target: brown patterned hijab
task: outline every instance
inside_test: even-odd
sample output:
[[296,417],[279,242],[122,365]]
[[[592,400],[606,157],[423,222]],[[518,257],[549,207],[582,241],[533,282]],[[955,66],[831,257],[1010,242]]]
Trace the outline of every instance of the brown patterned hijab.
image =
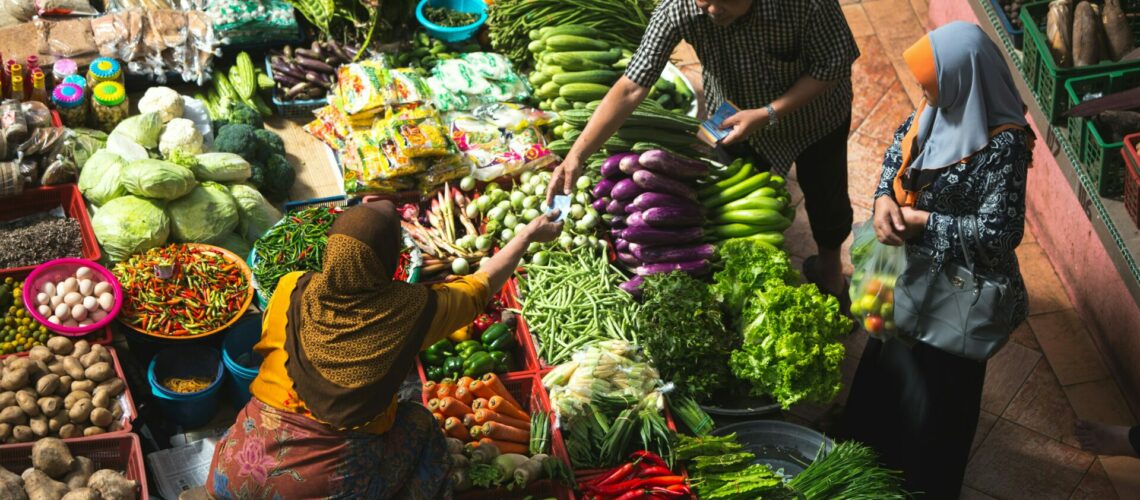
[[286,368],[298,394],[315,417],[339,429],[352,429],[366,425],[387,409],[400,384],[409,372],[425,337],[435,310],[434,294],[426,287],[392,280],[401,249],[399,218],[391,201],[381,201],[351,208],[339,217],[330,230],[322,272],[303,275],[293,294],[288,315],[286,346],[289,356]]

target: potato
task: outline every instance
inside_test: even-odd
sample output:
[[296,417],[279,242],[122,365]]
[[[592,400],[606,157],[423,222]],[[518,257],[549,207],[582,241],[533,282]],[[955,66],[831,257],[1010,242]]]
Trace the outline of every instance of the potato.
[[28,357],[34,361],[41,361],[46,362],[55,358],[54,353],[47,346],[38,345],[33,347],[29,351],[29,355]]
[[12,432],[12,425],[3,422],[0,426],[0,441],[6,441],[11,436]]
[[74,391],[68,395],[64,400],[65,404],[65,408],[69,410],[80,400],[88,400],[92,398],[91,394],[84,391]]
[[78,381],[72,382],[70,389],[74,392],[76,391],[80,391],[89,393],[93,393],[97,385],[95,381],[89,380]]
[[73,490],[86,487],[89,477],[94,473],[95,469],[93,461],[86,457],[76,457],[72,465],[71,469],[62,480]]
[[85,380],[84,372],[85,366],[80,361],[73,357],[66,357],[61,361],[68,375],[74,380]]
[[106,362],[100,361],[89,366],[85,371],[85,375],[87,379],[99,383],[107,380],[114,376],[115,374],[110,364]]
[[32,366],[29,370],[29,380],[34,381],[43,375],[50,373],[50,369],[45,361],[39,360],[34,361]]
[[59,479],[68,473],[71,469],[75,460],[66,444],[58,438],[45,438],[36,442],[32,449],[32,462],[34,467],[43,472],[53,479]]
[[3,467],[0,467],[0,498],[12,500],[27,500],[27,495],[24,488],[24,481],[22,477],[10,471]]
[[70,423],[62,426],[59,431],[59,437],[65,439],[69,438],[82,437],[82,430],[75,425]]
[[4,408],[16,405],[15,392],[11,391],[6,391],[1,393],[0,394],[0,408]]
[[42,415],[37,403],[36,393],[28,389],[24,389],[17,392],[16,396],[17,404],[24,413],[30,417],[36,417]]
[[72,406],[69,411],[69,416],[72,423],[78,424],[87,422],[93,409],[93,405],[90,399],[81,399]]
[[71,391],[72,393],[71,384],[73,383],[73,379],[67,375],[62,375],[60,378],[60,387],[56,394],[56,395],[62,397],[66,397]]
[[89,417],[92,424],[105,428],[111,424],[113,420],[113,416],[110,410],[96,407],[91,412]]
[[18,357],[9,365],[9,369],[13,370],[22,369],[27,370],[31,370],[34,364],[33,361],[25,357]]
[[98,357],[96,362],[101,361],[110,362],[112,359],[110,353],[105,346],[98,344],[93,344],[91,347],[91,352],[96,353]]
[[124,380],[117,378],[110,379],[100,384],[96,389],[96,391],[102,390],[107,392],[109,396],[114,397],[121,395],[124,391],[126,386]]
[[50,397],[42,397],[37,401],[37,405],[42,413],[44,415],[50,418],[58,414],[63,407],[63,399],[57,396],[52,396]]
[[37,439],[42,438],[48,435],[49,431],[48,417],[40,415],[42,416],[33,418],[29,420],[29,426]]
[[91,344],[86,340],[80,340],[75,342],[72,352],[70,356],[78,358],[86,354],[90,351]]
[[94,395],[92,399],[92,404],[97,408],[110,409],[113,402],[107,391],[99,391],[97,390]]
[[115,471],[107,469],[103,469],[95,472],[90,478],[88,482],[88,487],[96,489],[105,500],[126,500],[135,498],[138,482],[126,479],[123,475]]
[[25,490],[28,492],[29,500],[59,500],[68,493],[68,489],[66,485],[53,479],[43,472],[33,468],[25,471],[22,475],[25,485]]
[[15,425],[26,423],[27,419],[27,415],[17,406],[9,406],[0,411],[0,423],[17,424]]
[[0,380],[0,388],[11,391],[15,391],[27,387],[29,378],[29,370],[22,368],[5,371]]
[[118,421],[114,421],[108,428],[108,432],[114,432],[118,431],[123,430],[122,422]]
[[114,421],[118,422],[123,418],[124,411],[121,405],[115,404],[111,409]]
[[98,435],[106,433],[106,430],[100,427],[96,426],[91,426],[84,429],[83,434],[86,437]]
[[83,487],[81,488],[73,489],[60,499],[62,500],[102,500],[102,496],[95,490],[91,488]]
[[93,347],[93,350],[79,359],[82,365],[86,368],[91,366],[101,361],[102,360],[98,352],[94,350],[95,347],[102,347],[96,343]]
[[26,425],[17,425],[13,430],[13,441],[18,443],[29,442],[33,441],[36,437],[30,427]]
[[75,345],[69,338],[61,336],[57,336],[50,338],[47,342],[47,346],[53,353],[64,356],[72,354],[75,348]]
[[67,374],[66,370],[64,368],[62,363],[57,360],[56,362],[48,364],[49,370],[52,373],[61,377]]
[[48,422],[49,434],[57,435],[62,427],[70,423],[68,415],[62,411],[49,418]]
[[47,374],[39,378],[36,382],[36,391],[39,396],[49,396],[54,394],[58,391],[60,378],[57,374]]

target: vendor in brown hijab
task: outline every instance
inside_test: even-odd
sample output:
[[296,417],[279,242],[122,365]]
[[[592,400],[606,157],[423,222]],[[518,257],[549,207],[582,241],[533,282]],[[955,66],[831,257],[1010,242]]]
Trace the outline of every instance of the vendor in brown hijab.
[[448,457],[443,435],[431,414],[419,403],[397,403],[396,392],[412,368],[418,352],[472,321],[510,277],[530,242],[549,242],[560,234],[562,224],[553,222],[556,212],[537,218],[475,273],[448,284],[425,286],[391,280],[398,263],[402,239],[398,215],[392,202],[383,201],[354,207],[340,216],[330,230],[323,268],[319,273],[290,273],[281,279],[264,313],[262,338],[254,350],[264,358],[258,376],[249,387],[253,396],[216,448],[207,491],[217,498],[449,498]]

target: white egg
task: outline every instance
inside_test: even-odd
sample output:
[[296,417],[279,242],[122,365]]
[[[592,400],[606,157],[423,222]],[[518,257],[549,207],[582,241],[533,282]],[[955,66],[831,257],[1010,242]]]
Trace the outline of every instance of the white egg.
[[112,289],[110,283],[106,282],[99,282],[94,285],[93,290],[93,295],[98,296],[111,291]]
[[[72,277],[64,281],[63,285],[66,291],[64,295],[67,293],[75,292],[78,288],[78,280]],[[59,287],[57,285],[57,294]]]
[[40,315],[45,317],[52,316],[53,311],[51,307],[47,305],[40,305],[37,309]]
[[50,296],[54,296],[56,291],[55,288],[56,288],[54,282],[49,281],[41,285],[41,292],[42,292]]
[[70,312],[72,318],[78,321],[81,321],[87,318],[88,310],[81,304],[77,304],[72,307]]
[[104,293],[98,297],[98,301],[101,308],[109,313],[111,311],[115,304],[113,295],[110,293]]
[[89,320],[83,320],[78,323],[79,328],[80,327],[86,327],[91,325],[95,323]]
[[55,316],[63,320],[70,319],[70,307],[66,304],[59,304],[55,309]]
[[96,323],[103,320],[108,314],[107,312],[101,309],[97,309],[89,314],[88,319]]
[[81,304],[83,296],[77,292],[70,292],[64,296],[64,303],[70,306]]
[[58,325],[62,323],[61,322],[56,316],[53,315],[48,318],[48,322],[54,324]]
[[80,280],[85,279],[89,279],[93,275],[93,271],[87,267],[79,267],[76,272],[76,277],[80,279]]
[[55,290],[55,295],[60,297],[64,296],[71,291],[69,287],[66,282],[61,282],[56,285]]
[[87,309],[89,313],[99,309],[98,299],[93,296],[87,296],[83,298],[82,303],[83,307]]
[[50,305],[53,309],[54,308],[63,303],[63,298],[58,296],[52,296],[50,299]]
[[93,290],[93,283],[88,279],[84,279],[79,281],[78,288],[79,293],[85,296],[91,295]]
[[37,294],[36,298],[37,304],[42,305],[46,305],[50,303],[50,297],[45,293],[42,292]]
[[72,328],[76,328],[79,326],[78,322],[73,319],[70,319],[65,322],[64,322],[63,326],[66,326]]

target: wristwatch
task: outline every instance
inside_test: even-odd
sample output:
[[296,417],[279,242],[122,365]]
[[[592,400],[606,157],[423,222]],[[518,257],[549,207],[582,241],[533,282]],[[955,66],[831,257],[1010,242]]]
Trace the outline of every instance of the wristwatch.
[[778,118],[777,113],[775,107],[771,104],[767,104],[765,108],[769,116],[769,120],[767,126],[776,126],[778,123]]

